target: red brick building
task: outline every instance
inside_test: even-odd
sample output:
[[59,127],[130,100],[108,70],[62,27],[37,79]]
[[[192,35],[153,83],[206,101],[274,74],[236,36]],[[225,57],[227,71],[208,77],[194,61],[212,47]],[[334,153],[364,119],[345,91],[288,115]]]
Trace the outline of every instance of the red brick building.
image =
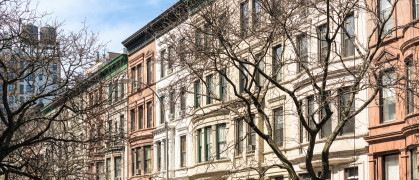
[[128,48],[128,76],[132,81],[128,87],[128,148],[128,159],[127,163],[128,173],[127,179],[148,179],[152,176],[153,168],[153,136],[152,132],[155,128],[155,95],[153,91],[155,91],[155,53],[156,45],[153,37],[151,36],[148,28],[142,28],[123,42],[124,46]]
[[[414,79],[418,68],[417,64],[419,60],[418,52],[419,48],[418,44],[419,26],[418,24],[413,27],[408,26],[396,30],[384,37],[383,45],[374,57],[374,66],[379,67],[379,83],[380,87],[379,92],[374,101],[370,105],[369,110],[369,135],[365,138],[369,144],[369,180],[399,179],[403,180],[418,179],[417,153],[418,151],[418,137],[419,117],[418,101],[417,94],[417,87],[408,81]],[[394,13],[389,19],[383,28],[384,32],[391,32],[391,28],[403,26],[418,20],[419,14],[418,5],[419,2],[410,0],[400,0],[395,7]],[[385,0],[369,0],[368,2],[371,6],[376,8],[382,19],[386,18],[388,14],[391,14],[392,4]],[[373,19],[369,17],[368,22],[369,26],[367,30],[367,34],[372,34],[374,26]],[[369,46],[373,48],[377,45],[378,39],[378,35],[376,31]],[[368,91],[371,96],[373,91]]]

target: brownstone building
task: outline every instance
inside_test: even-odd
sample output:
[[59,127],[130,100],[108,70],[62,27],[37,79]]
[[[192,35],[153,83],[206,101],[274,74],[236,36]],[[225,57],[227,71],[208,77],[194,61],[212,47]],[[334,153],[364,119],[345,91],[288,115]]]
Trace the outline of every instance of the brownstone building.
[[[419,41],[417,37],[419,34],[418,23],[414,27],[408,26],[404,27],[391,32],[392,27],[399,27],[417,21],[419,16],[418,1],[406,0],[401,0],[397,3],[392,16],[388,16],[391,12],[394,1],[378,0],[368,0],[372,6],[376,6],[381,19],[390,17],[383,29],[389,35],[384,35],[383,47],[379,49],[378,53],[374,58],[374,65],[379,68],[379,92],[374,102],[369,106],[369,136],[365,138],[369,144],[369,180],[385,180],[389,179],[396,180],[400,179],[403,180],[418,179],[418,168],[417,164],[418,140],[417,136],[419,123],[419,112],[417,104],[418,100],[417,95],[417,85],[413,85],[409,80],[418,80],[416,75],[418,59]],[[376,32],[369,47],[375,47],[378,40],[378,35]],[[373,32],[373,23],[369,23],[368,34]],[[368,91],[371,96],[373,91]],[[368,21],[372,21],[371,17]]]
[[128,76],[132,82],[128,86],[129,90],[128,101],[128,157],[127,165],[128,171],[127,179],[148,179],[152,176],[153,168],[153,136],[152,132],[155,128],[155,83],[155,54],[156,44],[148,26],[145,26],[121,43],[128,49]]

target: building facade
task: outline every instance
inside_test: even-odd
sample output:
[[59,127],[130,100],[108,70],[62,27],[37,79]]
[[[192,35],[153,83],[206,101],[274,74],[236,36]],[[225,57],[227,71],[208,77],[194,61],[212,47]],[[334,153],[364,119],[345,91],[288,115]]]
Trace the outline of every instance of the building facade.
[[89,143],[87,163],[88,179],[103,179],[116,180],[125,179],[127,174],[127,169],[126,165],[127,158],[126,139],[127,131],[126,126],[127,110],[127,84],[121,81],[127,77],[128,58],[126,54],[109,53],[109,56],[98,63],[87,71],[87,78],[92,84],[84,95],[87,100],[88,113],[86,115],[87,121],[89,125],[87,129],[91,142]]
[[155,72],[155,57],[156,45],[149,28],[145,27],[136,32],[124,41],[123,44],[128,50],[128,76],[131,82],[128,87],[129,91],[128,98],[128,143],[127,147],[129,152],[128,159],[128,179],[147,179],[152,177],[154,160],[153,155],[154,150],[153,141],[153,136],[152,132],[155,128],[156,124],[155,106],[156,106],[155,84],[156,79]]
[[[402,0],[397,3],[391,16],[385,25],[383,31],[388,33],[382,41],[383,45],[374,58],[375,66],[378,66],[379,82],[380,86],[378,95],[370,106],[369,111],[369,136],[365,137],[369,145],[369,153],[368,151],[369,162],[370,180],[381,179],[404,179],[402,180],[418,179],[417,152],[418,145],[417,132],[418,113],[417,98],[417,82],[418,56],[417,35],[419,32],[417,29],[418,24],[406,25],[415,21],[418,17],[417,2],[413,1]],[[393,6],[394,1],[367,1],[373,6],[381,8],[376,10],[382,12]],[[370,46],[375,47],[379,41],[378,33],[373,31],[373,25],[368,27],[367,31],[373,34]],[[395,26],[406,26],[406,27],[391,31]],[[372,90],[368,92],[371,96],[374,91]],[[374,19],[372,16],[368,19]],[[379,17],[382,19],[386,17]]]

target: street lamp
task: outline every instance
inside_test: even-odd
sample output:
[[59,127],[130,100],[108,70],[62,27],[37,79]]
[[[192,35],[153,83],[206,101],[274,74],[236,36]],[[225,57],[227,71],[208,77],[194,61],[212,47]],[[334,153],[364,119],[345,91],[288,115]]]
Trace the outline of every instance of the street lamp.
[[[151,90],[156,97],[158,98],[160,103],[163,104],[163,109],[162,114],[163,112],[162,116],[165,117],[165,111],[164,107],[165,107],[163,103],[165,103],[164,102],[160,95],[147,84],[142,82],[142,81],[135,80],[131,79],[121,79],[118,81],[123,82],[128,82],[137,83],[138,87],[141,87],[138,85],[143,85],[147,88]],[[166,120],[164,126],[164,127],[166,131],[166,135],[165,139],[166,143],[165,147],[166,163],[166,180],[170,179],[169,178],[169,167],[168,150],[168,143],[169,145],[168,138],[168,124]]]

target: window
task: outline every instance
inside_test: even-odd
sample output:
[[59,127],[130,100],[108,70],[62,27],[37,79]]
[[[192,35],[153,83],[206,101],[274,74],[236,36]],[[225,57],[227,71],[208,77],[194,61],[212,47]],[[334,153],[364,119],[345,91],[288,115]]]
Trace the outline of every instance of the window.
[[417,147],[412,148],[414,149],[410,149],[410,159],[411,171],[410,169],[411,173],[411,179],[414,180],[418,180],[418,172],[417,155]]
[[257,54],[256,57],[256,61],[260,61],[259,62],[256,67],[257,68],[255,72],[256,72],[256,84],[259,88],[263,87],[264,82],[265,78],[264,77],[261,73],[262,72],[264,72],[265,64],[263,60],[263,59],[261,60],[262,57],[263,58],[261,54]]
[[221,124],[217,125],[217,132],[216,136],[217,144],[217,150],[216,155],[217,153],[217,159],[225,159],[227,156],[227,152],[226,135],[226,124]]
[[138,83],[136,81],[136,70],[134,66],[132,69],[131,67],[131,78],[133,81],[131,92],[133,93],[134,92],[136,87]]
[[[303,143],[304,139],[304,128],[301,121],[299,123],[299,143]],[[300,108],[302,108],[302,101],[299,101]],[[301,151],[300,152],[301,154]]]
[[247,88],[247,66],[243,64],[240,64],[239,71],[239,91],[240,93],[244,93],[245,91],[246,86]]
[[124,115],[120,115],[120,137],[123,138],[124,136]]
[[30,85],[26,85],[26,92],[31,92],[31,88],[32,89]]
[[344,25],[344,31],[342,35],[342,53],[343,57],[353,56],[355,53],[355,47],[351,40],[352,39],[354,38],[355,23],[354,22],[354,16],[353,14],[349,14],[344,20],[345,24]]
[[[342,114],[343,114],[347,106],[348,106],[349,100],[351,94],[349,91],[351,90],[347,88],[344,88],[340,90],[340,112],[339,116],[342,118]],[[342,129],[342,130],[341,134],[350,133],[354,133],[355,131],[355,119],[354,117],[350,119],[346,122],[346,123]],[[352,104],[349,110],[348,116],[352,114],[354,112],[355,108],[355,104],[354,100],[351,102]],[[354,97],[353,99],[355,99]]]
[[[20,94],[24,94],[24,85],[20,84]],[[0,89],[1,89],[1,88],[0,87]]]
[[182,136],[180,136],[180,162],[181,162],[180,166],[182,167],[186,167],[186,147],[187,149],[186,144],[186,135]]
[[170,109],[171,119],[174,119],[176,104],[176,102],[175,91],[171,91],[170,94]]
[[284,126],[283,117],[283,107],[281,107],[279,108],[274,110],[274,140],[277,146],[279,147],[283,146],[283,138],[284,134],[283,130]]
[[153,127],[152,120],[153,119],[152,116],[153,115],[152,112],[152,104],[153,103],[149,102],[147,104],[147,128],[149,128]]
[[[332,120],[330,116],[329,120],[328,118],[325,123],[322,127],[320,135],[321,138],[324,138],[328,136],[332,133]],[[321,112],[321,116],[322,118],[326,116],[326,107],[323,107]],[[330,110],[331,108],[332,107],[330,103],[326,105],[324,106],[327,106]],[[327,93],[327,98],[329,95],[329,93]]]
[[144,112],[143,108],[144,110],[143,106],[139,106],[138,109],[138,116],[139,118],[138,123],[138,127],[139,129],[143,129],[144,119]]
[[407,95],[406,99],[407,109],[407,114],[413,113],[415,108],[414,95],[415,89],[413,84],[412,86],[412,81],[414,81],[414,68],[412,59],[411,58],[408,62],[407,60],[407,77],[406,81],[407,87]]
[[166,76],[165,63],[166,50],[164,48],[160,53],[161,64],[160,65],[160,72],[161,70],[160,74],[161,79],[162,78]]
[[389,155],[383,156],[383,163],[384,161],[383,168],[384,173],[383,171],[384,180],[398,180],[400,175],[399,174],[399,155],[397,154],[393,154],[395,155]]
[[[58,76],[54,74],[53,77],[53,83],[57,83],[58,81]],[[34,75],[33,77],[33,75],[29,75],[31,81],[32,80],[33,80]]]
[[[3,85],[0,84],[0,91],[3,91]],[[23,91],[23,86],[21,89],[21,91]],[[20,85],[22,86],[24,85]]]
[[327,24],[325,24],[318,27],[318,44],[319,62],[322,63],[323,61],[323,59],[325,59],[327,55],[328,50],[326,38],[327,28]]
[[214,86],[213,79],[213,75],[210,75],[206,76],[206,82],[207,86],[206,91],[206,102],[207,106],[208,104],[212,104],[213,102],[212,94],[211,93],[213,92]]
[[201,140],[202,142],[201,135],[201,129],[198,129],[197,132],[197,161],[199,164],[202,160],[201,156],[202,154],[202,144]]
[[303,69],[303,65],[306,66],[307,66],[308,60],[308,44],[306,35],[301,35],[297,37],[297,45],[298,55],[300,59],[299,60],[297,56],[297,60],[298,64],[297,72],[301,72]]
[[115,85],[114,90],[114,96],[115,100],[113,101],[117,102],[118,100],[118,87],[119,86]]
[[237,155],[240,155],[242,153],[243,149],[243,140],[244,136],[243,131],[243,119],[238,119],[236,122],[236,149]]
[[13,84],[9,84],[9,91],[14,91],[14,87]]
[[135,110],[133,109],[131,110],[130,110],[131,124],[131,130],[134,131],[135,129]]
[[137,71],[138,83],[139,81],[138,85],[140,89],[143,85],[142,82],[143,84],[143,74],[142,70],[143,70],[142,64],[139,64],[137,67]]
[[120,93],[120,98],[123,99],[124,97],[124,85],[122,82],[120,85],[120,90],[121,88]]
[[96,172],[98,175],[96,176],[98,180],[102,180],[104,179],[103,175],[104,175],[103,169],[104,167],[103,162],[98,162],[96,165]]
[[381,122],[384,123],[394,121],[395,119],[396,110],[395,101],[396,94],[395,93],[395,88],[393,87],[395,83],[395,75],[394,71],[387,71],[387,72],[382,73],[380,78],[381,82],[380,98]]
[[198,30],[196,30],[195,33],[195,44],[197,51],[196,53],[195,51],[195,59],[199,59],[200,57],[201,52],[200,52],[202,48],[201,45],[202,47],[202,32],[201,32]]
[[356,167],[352,167],[350,168],[345,168],[344,173],[345,171],[344,178],[346,180],[356,180],[360,179],[358,177],[358,168]]
[[[315,126],[314,113],[315,111],[314,98],[313,96],[309,96],[308,98],[307,96],[307,113],[308,125],[310,128],[314,128]],[[307,131],[307,141],[310,141],[310,133],[309,135]]]
[[112,85],[109,85],[108,96],[108,103],[111,104],[112,104]]
[[194,108],[196,109],[200,107],[201,91],[200,81],[198,79],[196,82],[195,80],[194,87]]
[[205,137],[204,135],[205,141],[205,151],[204,149],[205,157],[205,161],[211,161],[213,159],[212,156],[212,150],[211,152],[212,146],[212,140],[211,135],[212,137],[212,131],[211,126],[209,126],[204,129],[206,131],[204,133]]
[[111,166],[111,160],[112,159],[108,158],[106,160],[106,180],[110,180],[111,179],[110,174],[111,176],[111,170],[110,172],[111,168],[110,170]]
[[186,93],[184,88],[183,87],[180,95],[180,99],[181,97],[180,102],[181,100],[180,104],[181,111],[185,111],[186,109],[186,100],[187,96],[186,98]]
[[57,63],[53,63],[53,64],[52,68],[53,66],[53,71],[57,71],[58,70],[58,66]]
[[141,159],[142,161],[141,152],[141,148],[139,147],[137,148],[136,149],[136,171],[138,171],[134,174],[141,174]]
[[41,73],[39,76],[39,80],[43,80],[43,75]]
[[161,169],[162,161],[162,157],[161,152],[162,154],[161,147],[161,142],[157,142],[156,146],[157,150],[157,170],[160,171]]
[[114,164],[115,175],[114,173],[115,178],[121,178],[122,173],[121,166],[121,157],[115,157],[114,160],[115,166]]
[[132,171],[131,175],[134,176],[135,174],[135,149],[131,149],[131,171]]
[[112,122],[110,119],[108,122],[108,131],[109,137],[112,137]]
[[412,5],[413,19],[415,19],[419,18],[419,0],[412,0]]
[[152,80],[152,63],[150,58],[148,59],[147,60],[147,84],[151,84]]
[[[253,153],[255,151],[256,147],[256,135],[255,131],[251,128],[249,124],[248,125],[248,135],[247,139],[248,143],[247,146],[248,144],[247,152],[249,153]],[[255,125],[256,125],[255,119],[253,114],[252,116],[252,120]]]
[[273,48],[273,56],[272,63],[273,69],[272,67],[273,75],[274,79],[278,82],[282,81],[282,65],[281,61],[282,53],[282,46],[280,45]]
[[393,5],[392,0],[380,0],[379,7],[378,6],[379,11],[380,25],[381,26],[384,21],[388,19],[388,21],[384,24],[383,29],[383,35],[393,28],[393,21],[394,21],[392,13],[393,7]]
[[165,104],[166,100],[164,96],[161,96],[160,109],[160,124],[162,124],[166,121],[165,118],[165,112],[164,114],[165,110]]
[[248,1],[246,1],[240,4],[240,23],[242,36],[246,36],[249,30],[249,5]]
[[[219,92],[221,101],[222,100],[226,100],[227,92],[227,81],[225,77],[220,73],[220,83],[219,88],[220,86]],[[224,71],[223,74],[225,73]]]
[[144,152],[145,160],[144,164],[145,168],[144,166],[145,173],[151,173],[152,166],[151,165],[151,158],[152,154],[151,150],[151,146],[147,146],[144,148]]
[[209,25],[208,24],[204,26],[204,51],[206,51],[207,52],[209,48],[210,39],[211,37],[212,31]]
[[253,28],[261,27],[260,26],[260,25],[262,21],[262,5],[260,0],[254,0],[252,1],[253,11]]
[[171,45],[168,49],[168,74],[169,74],[173,72],[173,68],[174,54],[175,52],[173,47]]

